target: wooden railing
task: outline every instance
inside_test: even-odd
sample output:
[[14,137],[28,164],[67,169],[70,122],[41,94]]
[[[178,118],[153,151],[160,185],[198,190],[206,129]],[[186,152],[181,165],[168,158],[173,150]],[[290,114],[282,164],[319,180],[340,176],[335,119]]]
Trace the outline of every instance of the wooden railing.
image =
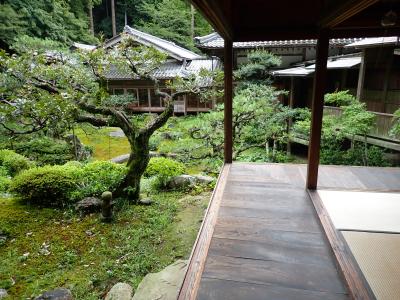
[[[371,131],[368,135],[372,137],[399,142],[400,142],[400,139],[394,137],[390,135],[390,131],[393,123],[393,119],[394,115],[392,114],[382,113],[376,112],[372,112],[376,117],[376,121],[375,125],[371,130]],[[336,115],[338,116],[342,114],[342,109],[337,107],[324,106],[324,114]]]

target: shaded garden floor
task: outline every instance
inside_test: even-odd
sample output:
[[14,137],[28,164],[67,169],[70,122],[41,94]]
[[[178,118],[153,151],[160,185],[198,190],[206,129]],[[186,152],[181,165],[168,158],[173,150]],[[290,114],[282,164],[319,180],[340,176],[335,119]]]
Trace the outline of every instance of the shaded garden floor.
[[104,295],[113,284],[119,281],[125,281],[135,287],[148,272],[157,272],[177,259],[188,257],[200,226],[204,211],[210,197],[210,192],[204,192],[198,195],[188,195],[178,192],[166,192],[150,195],[155,202],[150,206],[139,206],[120,204],[115,215],[116,222],[109,224],[104,224],[99,221],[99,215],[94,214],[81,218],[74,212],[51,209],[41,209],[20,204],[12,199],[0,199],[0,227],[1,235],[7,238],[0,245],[2,256],[0,263],[0,288],[6,288],[12,299],[34,297],[46,290],[62,286],[71,289],[76,299],[97,299]]

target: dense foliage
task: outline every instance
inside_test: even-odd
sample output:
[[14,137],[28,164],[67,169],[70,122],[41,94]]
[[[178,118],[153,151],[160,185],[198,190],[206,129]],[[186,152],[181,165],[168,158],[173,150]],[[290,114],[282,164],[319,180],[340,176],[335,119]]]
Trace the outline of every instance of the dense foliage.
[[[248,53],[248,62],[240,66],[235,75],[239,83],[235,91],[233,102],[233,158],[245,157],[245,152],[254,148],[265,149],[262,161],[281,161],[279,153],[288,141],[288,121],[298,115],[300,111],[283,105],[278,99],[287,92],[274,88],[271,84],[269,69],[280,64],[280,59],[271,53],[264,50],[255,50]],[[191,137],[198,141],[201,146],[188,154],[195,158],[222,157],[224,144],[223,117],[223,105],[219,104],[211,113],[201,115],[191,130]]]
[[[70,45],[74,42],[95,43],[100,39],[112,37],[111,14],[110,0],[71,0],[67,1],[55,0],[32,0],[28,1],[20,0],[5,0],[0,3],[0,48],[9,48],[16,40],[25,36],[56,41],[64,45]],[[124,1],[115,1],[116,22],[117,34],[122,31],[126,21],[129,25],[195,50],[193,46],[193,36],[211,33],[211,28],[201,15],[196,11],[184,0],[126,0]]]
[[[325,103],[341,108],[338,114],[324,114],[323,119],[321,149],[321,163],[326,164],[360,165],[381,166],[387,165],[383,154],[384,150],[377,147],[369,146],[366,142],[366,137],[375,123],[375,115],[367,111],[365,103],[359,101],[347,91],[340,91],[325,95]],[[307,113],[304,118],[294,124],[294,131],[296,135],[308,139],[311,124],[310,113]],[[365,138],[362,142],[356,142],[356,136]],[[346,141],[350,141],[350,149],[346,149]]]
[[6,0],[1,2],[0,7],[0,18],[3,22],[0,22],[0,40],[4,46],[11,45],[16,38],[26,35],[28,36],[57,41],[66,44],[71,44],[72,41],[92,43],[96,40],[89,34],[86,10],[88,0],[73,0],[69,1],[53,0],[32,0],[28,1],[20,0]]

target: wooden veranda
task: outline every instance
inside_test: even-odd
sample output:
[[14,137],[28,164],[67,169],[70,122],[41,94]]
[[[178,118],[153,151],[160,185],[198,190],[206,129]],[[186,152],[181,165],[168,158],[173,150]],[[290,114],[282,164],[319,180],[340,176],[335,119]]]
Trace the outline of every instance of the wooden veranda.
[[[317,187],[344,190],[356,190],[392,192],[400,193],[400,170],[387,168],[319,167],[319,162],[324,96],[327,77],[327,63],[329,38],[385,36],[399,35],[400,23],[397,19],[393,21],[393,13],[400,16],[400,0],[323,0],[295,1],[190,0],[224,39],[225,100],[224,105],[225,146],[224,151],[225,163],[191,257],[186,276],[179,294],[179,299],[345,299],[376,299],[341,235],[334,227],[316,191]],[[275,39],[317,39],[315,71],[312,98],[312,112],[307,165],[232,164],[232,106],[233,88],[232,79],[233,57],[233,42],[270,40]]]
[[[228,299],[232,300],[239,299],[253,300],[258,299],[349,299],[353,297],[359,299],[376,299],[348,248],[338,232],[331,225],[319,198],[311,192],[304,189],[307,171],[306,165],[283,164],[234,163],[225,165],[221,173],[190,260],[188,270],[181,291],[179,299]],[[349,167],[339,166],[320,166],[319,189],[378,192],[400,192],[400,168]]]

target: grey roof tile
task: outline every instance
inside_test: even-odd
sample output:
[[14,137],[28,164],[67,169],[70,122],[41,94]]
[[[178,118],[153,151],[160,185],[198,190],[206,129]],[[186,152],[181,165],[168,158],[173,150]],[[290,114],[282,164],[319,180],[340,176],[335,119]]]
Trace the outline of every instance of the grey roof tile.
[[[263,47],[267,48],[296,47],[315,47],[318,40],[312,39],[306,39],[304,40],[285,40],[263,41],[241,42],[234,42],[233,45],[234,48],[256,48]],[[200,37],[195,37],[195,42],[197,47],[207,49],[219,49],[224,47],[224,39],[217,33],[215,32],[208,35]],[[362,39],[356,38],[348,38],[344,39],[330,39],[330,46],[343,46],[360,40]]]

